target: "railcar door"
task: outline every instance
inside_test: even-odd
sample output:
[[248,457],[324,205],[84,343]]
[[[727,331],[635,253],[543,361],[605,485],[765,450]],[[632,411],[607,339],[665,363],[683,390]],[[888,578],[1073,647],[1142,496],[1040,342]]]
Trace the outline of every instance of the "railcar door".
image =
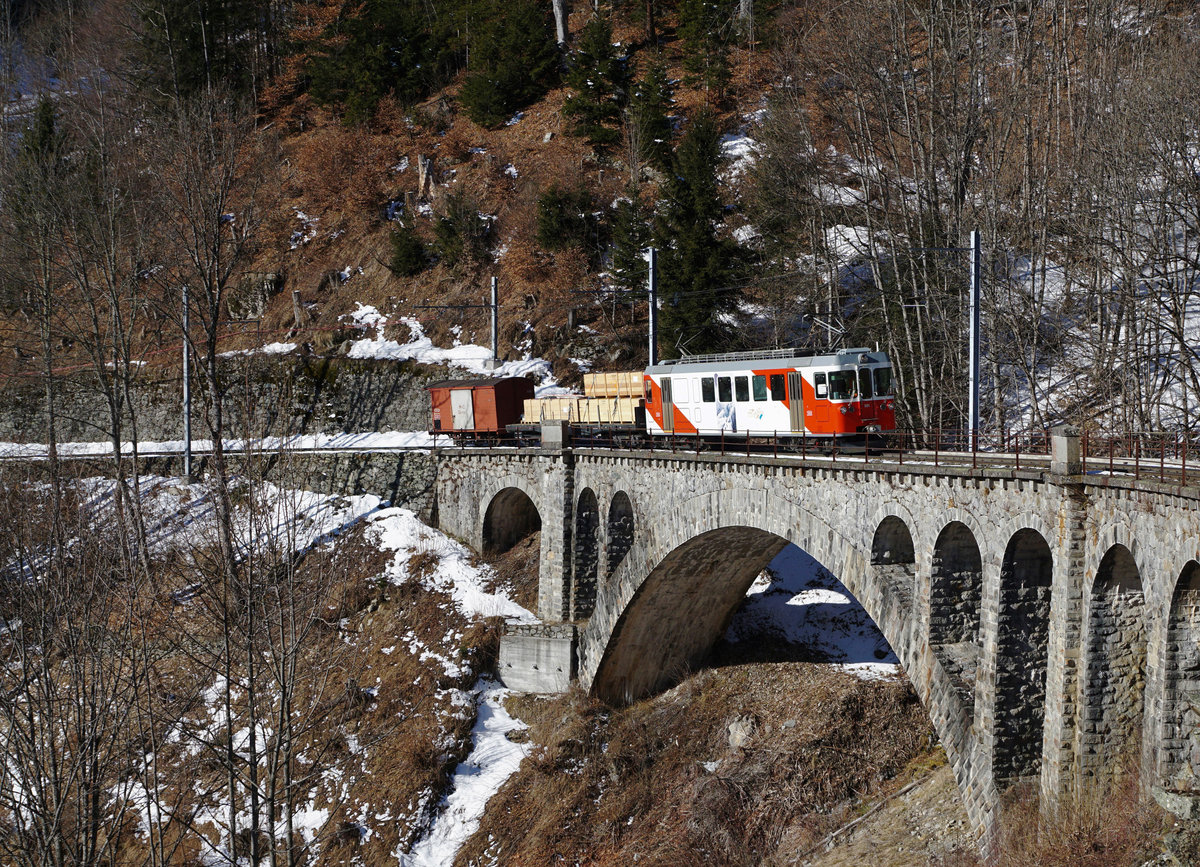
[[673,417],[673,410],[674,410],[671,379],[668,377],[663,377],[661,381],[662,403],[662,429],[667,432],[673,432],[674,428]]
[[473,390],[469,388],[463,389],[454,389],[450,390],[451,404],[451,412],[453,423],[453,430],[462,431],[475,430],[473,399]]
[[803,385],[802,374],[797,371],[787,373],[788,381],[787,385],[789,397],[790,422],[792,431],[804,433]]
[[865,424],[877,422],[878,418],[877,404],[874,399],[872,373],[869,368],[861,367],[858,372],[859,384],[860,420]]

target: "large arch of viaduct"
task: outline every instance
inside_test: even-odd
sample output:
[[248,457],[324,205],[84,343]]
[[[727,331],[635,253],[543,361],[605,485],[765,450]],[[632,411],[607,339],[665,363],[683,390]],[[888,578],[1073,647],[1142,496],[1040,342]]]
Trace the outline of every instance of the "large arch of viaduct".
[[788,543],[795,543],[831,570],[866,609],[898,655],[949,756],[971,819],[981,831],[990,827],[1003,789],[1019,779],[1037,779],[1049,799],[1102,780],[1131,757],[1139,759],[1145,785],[1190,786],[1200,766],[1200,564],[1200,491],[1031,470],[982,470],[820,461],[779,463],[766,459],[569,450],[554,451],[461,451],[442,455],[436,492],[440,525],[480,549],[536,520],[542,529],[539,615],[545,622],[574,624],[580,682],[608,701],[629,701],[662,689],[704,656],[760,570]]

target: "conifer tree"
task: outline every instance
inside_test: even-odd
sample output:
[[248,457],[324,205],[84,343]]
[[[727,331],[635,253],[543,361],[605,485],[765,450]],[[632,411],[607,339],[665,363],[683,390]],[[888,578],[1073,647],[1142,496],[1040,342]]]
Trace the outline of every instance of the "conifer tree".
[[538,243],[547,250],[556,251],[576,244],[590,253],[596,232],[595,220],[591,216],[592,200],[586,189],[570,190],[553,185],[538,198],[537,233]]
[[611,240],[609,272],[612,285],[629,293],[634,297],[646,291],[647,267],[643,251],[651,244],[652,236],[649,211],[638,190],[632,189],[628,198],[622,198],[615,204],[610,223]]
[[612,42],[611,24],[604,15],[596,15],[584,28],[576,48],[572,53],[570,66],[566,75],[566,82],[575,92],[564,101],[563,114],[573,121],[571,133],[587,138],[588,142],[599,151],[609,148],[620,140],[619,124],[622,110],[627,98],[629,79],[625,56],[619,54]]
[[717,170],[720,160],[719,134],[713,115],[705,112],[695,119],[675,154],[673,171],[663,188],[663,202],[654,230],[659,249],[662,344],[665,356],[711,352],[728,348],[734,332],[728,318],[736,309],[740,294],[730,288],[736,280],[739,252],[736,244],[717,235],[717,226],[723,211],[717,185]]
[[638,157],[661,171],[667,171],[671,163],[671,147],[673,130],[669,116],[673,95],[665,65],[660,58],[651,63],[645,73],[632,87],[628,113]]
[[730,41],[733,31],[734,0],[682,0],[679,11],[679,22],[678,34],[683,42],[684,50],[683,65],[692,83],[702,84],[707,89],[721,96],[731,76],[728,57]]
[[357,15],[345,18],[339,17],[316,39],[314,52],[307,65],[307,72],[311,79],[310,92],[317,103],[341,103],[344,107],[346,120],[353,123],[368,119],[381,98],[391,93],[403,104],[410,104],[428,95],[439,82],[436,60],[442,46],[434,35],[423,4],[409,0],[367,0]]
[[558,81],[559,54],[547,8],[532,0],[491,0],[484,7],[485,17],[473,23],[476,28],[469,47],[468,75],[460,92],[459,98],[469,117],[483,126],[495,126],[503,122],[515,111],[537,100]]

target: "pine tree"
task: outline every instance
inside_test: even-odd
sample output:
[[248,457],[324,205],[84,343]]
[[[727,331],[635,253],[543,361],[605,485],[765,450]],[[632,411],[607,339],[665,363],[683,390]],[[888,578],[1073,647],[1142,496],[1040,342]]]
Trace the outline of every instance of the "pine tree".
[[37,102],[32,119],[21,138],[21,151],[28,160],[44,164],[56,159],[62,139],[62,133],[58,130],[57,111],[54,101],[46,96],[41,96]]
[[609,275],[613,286],[631,293],[631,298],[646,293],[647,269],[644,251],[651,243],[652,236],[649,212],[638,191],[633,189],[629,198],[623,198],[615,204],[611,220],[611,237]]
[[613,45],[611,25],[605,16],[597,15],[587,24],[571,57],[571,63],[566,76],[566,82],[575,92],[564,101],[563,115],[574,121],[570,132],[586,138],[599,152],[609,148],[620,140],[619,124],[622,110],[627,98],[629,79],[625,56],[619,54]]
[[665,64],[659,59],[652,62],[642,78],[633,85],[628,112],[638,156],[654,167],[665,172],[670,168],[673,130],[669,116],[673,95]]
[[690,82],[699,84],[721,96],[731,76],[728,54],[733,31],[734,0],[683,0],[680,6],[678,34],[683,42],[684,50],[683,67],[689,74]]
[[442,46],[433,34],[423,4],[411,1],[368,0],[356,15],[337,19],[321,34],[306,68],[311,81],[310,92],[318,104],[338,103],[344,106],[346,122],[354,123],[369,119],[380,99],[391,93],[403,104],[411,104],[427,96],[441,81],[436,73],[436,60]]
[[534,102],[546,93],[558,80],[559,55],[547,7],[543,7],[534,0],[490,0],[483,8],[485,14],[482,20],[471,22],[477,28],[469,48],[468,75],[458,96],[470,119],[484,126],[495,126],[505,121],[515,111]]
[[389,269],[398,276],[410,277],[420,273],[429,265],[429,252],[425,244],[412,226],[401,224],[391,235],[392,254]]
[[590,243],[595,238],[595,222],[591,215],[592,201],[590,194],[584,189],[569,190],[553,185],[538,198],[537,233],[538,243],[547,250],[556,251],[572,245],[577,245],[589,251],[594,245]]
[[662,346],[666,357],[686,351],[693,354],[723,350],[730,344],[734,332],[728,318],[736,310],[740,294],[729,287],[736,281],[739,251],[735,243],[717,236],[717,225],[723,212],[717,185],[717,170],[720,160],[719,133],[714,119],[707,111],[696,118],[675,154],[673,171],[663,188],[663,203],[654,230],[659,249]]

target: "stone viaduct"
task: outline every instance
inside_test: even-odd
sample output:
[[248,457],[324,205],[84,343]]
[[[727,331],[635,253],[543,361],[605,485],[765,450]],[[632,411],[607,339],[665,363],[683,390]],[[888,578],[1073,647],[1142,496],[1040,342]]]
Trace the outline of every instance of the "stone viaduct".
[[1039,469],[992,469],[839,459],[802,460],[570,448],[449,450],[441,454],[434,494],[437,524],[482,551],[502,551],[539,526],[542,532],[538,614],[546,626],[505,636],[501,673],[512,683],[545,690],[565,687],[570,677],[610,702],[630,702],[665,688],[702,659],[725,628],[756,575],[790,542],[829,568],[871,615],[901,661],[949,757],[972,822],[982,834],[992,828],[1003,791],[1021,780],[1036,783],[1045,802],[1108,780],[1123,763],[1140,762],[1143,786],[1170,791],[1200,790],[1200,489],[1080,472],[1071,438],[1058,437],[1054,461]]

